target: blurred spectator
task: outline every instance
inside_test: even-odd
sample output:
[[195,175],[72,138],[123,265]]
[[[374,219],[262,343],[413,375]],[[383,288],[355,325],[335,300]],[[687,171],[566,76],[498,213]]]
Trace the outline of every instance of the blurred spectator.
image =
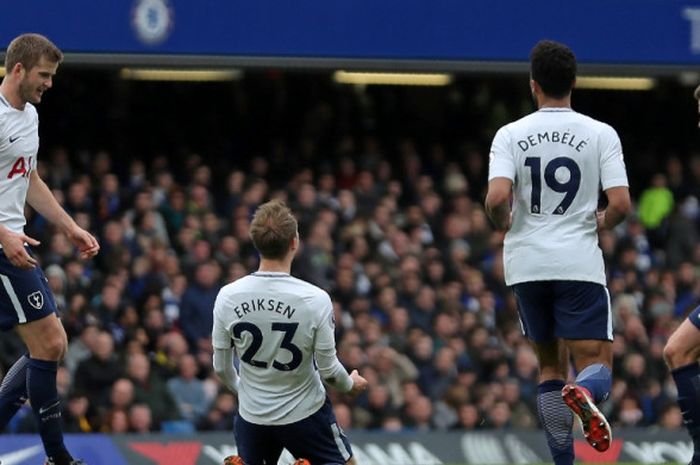
[[[162,379],[156,374],[151,371],[151,363],[145,354],[133,354],[128,358],[126,372],[129,379],[133,382],[134,388],[134,402],[137,404],[144,404],[149,407],[148,418],[148,430],[152,427],[158,429],[163,421],[179,418],[178,407]],[[142,417],[146,415],[141,412],[138,416]],[[130,423],[133,423],[131,417],[130,413]],[[144,423],[139,423],[142,427]]]
[[648,231],[649,237],[654,246],[658,246],[664,243],[664,221],[672,211],[674,204],[673,194],[667,185],[667,177],[662,173],[656,173],[651,180],[650,186],[643,191],[639,199],[638,214],[641,222]]
[[71,433],[88,433],[93,431],[93,427],[88,419],[89,412],[88,411],[90,405],[88,398],[84,395],[71,395],[68,399],[63,414],[63,416],[65,427],[64,431]]
[[213,323],[213,316],[212,311],[215,299],[219,289],[220,269],[215,260],[197,265],[193,282],[188,285],[181,299],[179,325],[191,347],[196,348],[206,345],[210,345],[210,340]]
[[100,332],[97,326],[89,325],[84,328],[78,337],[74,338],[68,345],[67,351],[63,361],[64,365],[73,376],[79,364],[90,357],[94,351],[97,340]]
[[201,416],[205,414],[209,404],[202,381],[196,378],[198,367],[194,356],[187,354],[183,354],[179,359],[179,375],[172,378],[167,381],[167,386],[177,405],[181,418],[197,423],[196,422]]
[[229,392],[220,392],[210,407],[207,413],[200,421],[197,426],[197,430],[210,431],[229,431],[233,430],[233,417],[237,408],[236,400],[233,394]]
[[112,336],[107,331],[102,331],[95,337],[94,346],[91,350],[92,355],[78,364],[74,378],[74,391],[85,394],[93,406],[106,405],[112,385],[122,374],[123,368],[114,350],[114,344]]
[[146,434],[150,433],[153,426],[151,409],[148,403],[139,403],[131,406],[128,413],[129,428],[129,432],[133,433]]

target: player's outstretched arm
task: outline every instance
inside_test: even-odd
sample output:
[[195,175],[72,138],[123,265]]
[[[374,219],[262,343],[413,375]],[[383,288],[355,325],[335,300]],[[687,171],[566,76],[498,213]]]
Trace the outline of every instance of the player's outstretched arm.
[[27,202],[38,212],[50,222],[58,226],[67,236],[75,246],[79,249],[81,258],[86,259],[94,256],[99,252],[100,247],[96,239],[90,233],[79,227],[75,221],[68,215],[55,198],[53,194],[34,169],[31,174],[29,188],[27,194]]
[[213,365],[215,372],[224,385],[230,390],[235,393],[238,393],[239,383],[240,379],[235,369],[233,362],[233,349],[223,349],[215,348],[213,356]]

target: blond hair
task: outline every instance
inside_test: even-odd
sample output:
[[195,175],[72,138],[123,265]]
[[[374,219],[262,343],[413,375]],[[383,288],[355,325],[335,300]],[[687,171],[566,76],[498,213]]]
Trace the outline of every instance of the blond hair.
[[255,247],[264,259],[282,260],[288,253],[292,240],[297,236],[298,226],[297,222],[290,209],[282,202],[278,200],[273,200],[259,206],[256,211],[250,227],[250,236]]
[[27,33],[19,36],[12,40],[7,49],[5,57],[5,68],[9,74],[17,63],[21,63],[26,70],[31,70],[43,58],[52,63],[60,63],[63,59],[63,55],[59,48],[43,35],[32,33]]

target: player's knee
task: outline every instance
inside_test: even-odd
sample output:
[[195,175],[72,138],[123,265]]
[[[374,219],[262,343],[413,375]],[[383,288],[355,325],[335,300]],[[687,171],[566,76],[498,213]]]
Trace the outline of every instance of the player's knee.
[[39,346],[32,349],[30,348],[33,357],[49,360],[53,360],[58,361],[62,359],[67,349],[67,341],[64,333],[58,333],[43,337],[40,341]]
[[354,457],[351,457],[346,463],[346,465],[356,465],[356,462]]
[[663,350],[663,357],[667,365],[671,370],[693,362],[694,361],[684,344],[677,338],[671,338],[666,344]]

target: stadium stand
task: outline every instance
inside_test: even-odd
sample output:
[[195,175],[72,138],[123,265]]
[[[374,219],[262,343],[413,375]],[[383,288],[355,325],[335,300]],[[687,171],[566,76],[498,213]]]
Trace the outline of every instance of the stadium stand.
[[[500,237],[489,225],[481,206],[486,182],[487,142],[499,123],[530,110],[527,92],[506,79],[489,84],[474,77],[446,89],[334,88],[324,76],[263,74],[238,83],[183,86],[131,83],[128,91],[101,75],[73,80],[68,69],[41,111],[69,102],[73,117],[63,124],[58,115],[42,112],[42,176],[80,224],[99,235],[102,250],[94,263],[79,261],[67,241],[31,212],[27,233],[43,242],[38,251],[70,337],[69,353],[58,379],[70,432],[231,430],[236,401],[216,380],[211,367],[211,310],[218,287],[253,270],[258,262],[247,232],[252,211],[266,198],[286,199],[299,218],[303,246],[292,272],[330,291],[335,306],[340,360],[349,368],[360,368],[372,387],[356,401],[331,392],[340,425],[345,429],[430,430],[538,427],[533,401],[537,382],[534,355],[521,335],[513,296],[503,285]],[[694,128],[669,127],[651,131],[657,121],[640,111],[634,125],[616,120],[630,165],[633,195],[639,202],[639,214],[602,238],[615,319],[615,380],[611,400],[603,406],[613,425],[682,428],[673,386],[662,360],[662,347],[669,334],[700,298],[697,282],[700,156],[689,150]],[[659,103],[631,94],[606,99],[583,92],[574,95],[574,105],[604,120],[625,105],[632,111]],[[14,334],[1,337],[0,366],[4,371],[23,349]],[[686,122],[690,98],[679,88],[669,84],[670,104]],[[110,110],[98,113],[80,97],[101,86]],[[7,429],[27,433],[35,428],[30,417],[20,414]],[[670,205],[662,212],[642,208],[649,196],[663,196]],[[192,107],[187,117],[173,110]]]

